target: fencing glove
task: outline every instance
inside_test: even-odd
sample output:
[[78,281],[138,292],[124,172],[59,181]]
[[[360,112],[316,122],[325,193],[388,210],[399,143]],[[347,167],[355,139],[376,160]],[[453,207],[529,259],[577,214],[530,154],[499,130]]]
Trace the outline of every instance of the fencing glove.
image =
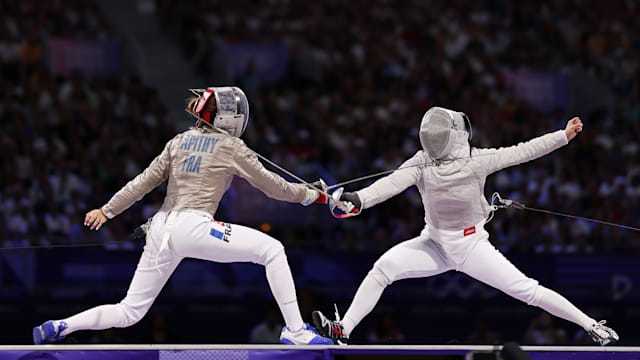
[[345,193],[342,187],[332,193],[331,199],[329,201],[330,210],[332,214],[335,218],[345,218],[352,217],[357,215],[361,213],[362,207],[362,203],[357,193],[353,192],[347,192]]
[[[326,195],[327,191],[327,186],[325,182],[321,179],[317,180],[319,181],[314,182],[307,186],[307,192],[305,198],[301,203],[304,206],[308,206],[315,203],[324,204],[328,204],[328,199]],[[317,190],[323,190],[321,191]]]

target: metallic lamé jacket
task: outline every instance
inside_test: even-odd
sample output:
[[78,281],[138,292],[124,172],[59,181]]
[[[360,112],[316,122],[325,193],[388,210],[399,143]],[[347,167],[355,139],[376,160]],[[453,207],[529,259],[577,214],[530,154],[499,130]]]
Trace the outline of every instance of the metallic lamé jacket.
[[264,168],[253,151],[240,139],[226,134],[198,129],[191,129],[177,135],[167,143],[164,149],[143,172],[130,181],[101,208],[108,218],[112,218],[124,211],[150,191],[168,179],[167,192],[161,210],[166,211],[189,209],[202,210],[214,215],[225,192],[229,187],[234,176],[240,176],[271,198],[289,202],[303,202],[307,189],[303,184],[290,183],[278,175]]

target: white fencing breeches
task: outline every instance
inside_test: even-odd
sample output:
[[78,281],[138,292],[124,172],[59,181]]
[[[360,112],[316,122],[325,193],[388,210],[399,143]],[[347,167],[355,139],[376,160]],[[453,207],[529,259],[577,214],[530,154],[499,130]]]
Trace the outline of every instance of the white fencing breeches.
[[[350,307],[344,317],[343,324],[345,332],[349,334],[374,307],[385,288],[393,282],[401,279],[429,277],[454,269],[464,273],[530,305],[538,306],[554,315],[573,322],[586,329],[596,322],[578,309],[562,296],[553,291],[539,285],[538,281],[525,276],[488,241],[488,233],[483,229],[474,234],[465,236],[461,232],[453,241],[463,240],[475,243],[464,256],[456,256],[461,262],[455,262],[438,242],[432,239],[428,230],[424,230],[420,236],[400,243],[390,249],[379,258],[361,284]],[[447,241],[440,236],[440,241]]]
[[225,263],[234,262],[251,262],[265,266],[267,278],[273,294],[282,312],[288,327],[293,330],[301,328],[303,324],[298,308],[294,284],[282,244],[274,238],[254,229],[238,225],[213,221],[210,215],[204,212],[192,210],[184,210],[176,214],[170,234],[167,246],[162,245],[167,223],[168,213],[160,212],[155,215],[148,232],[144,249],[125,297],[120,303],[99,306],[62,320],[68,325],[62,336],[78,330],[99,330],[114,327],[128,327],[138,322],[147,312],[163,287],[183,258],[188,257]]

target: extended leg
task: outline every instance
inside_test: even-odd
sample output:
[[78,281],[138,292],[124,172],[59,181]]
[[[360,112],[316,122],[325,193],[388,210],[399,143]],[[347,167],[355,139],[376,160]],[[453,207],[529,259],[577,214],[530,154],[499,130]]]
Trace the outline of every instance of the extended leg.
[[332,336],[340,342],[345,342],[350,334],[363,318],[373,310],[385,288],[393,282],[401,279],[425,277],[432,276],[453,269],[453,265],[444,254],[439,245],[429,239],[426,234],[401,243],[391,248],[377,260],[372,269],[365,278],[359,287],[349,308],[341,322],[330,321],[319,311],[314,311],[314,322],[324,336]]
[[127,294],[123,300],[117,304],[101,305],[64,319],[46,322],[40,326],[34,328],[33,334],[35,344],[56,342],[60,340],[67,335],[79,330],[100,330],[115,327],[128,327],[138,322],[147,312],[166,282],[182,259],[165,252],[158,260],[158,266],[156,266],[156,258],[157,250],[156,246],[148,242],[141,257],[129,287]]
[[[601,330],[603,326],[588,316],[565,298],[556,292],[542,286],[535,280],[527,277],[486,240],[480,240],[476,247],[461,268],[463,272],[530,305],[537,306],[555,316],[575,323],[591,333],[597,328]],[[617,340],[617,335],[611,335],[613,341]]]
[[208,221],[198,222],[197,218],[185,219],[185,222],[196,222],[188,226],[180,226],[189,233],[184,235],[193,239],[189,243],[175,244],[175,251],[182,256],[209,260],[219,262],[251,262],[265,266],[266,277],[274,297],[280,309],[286,324],[282,337],[282,342],[300,344],[330,344],[331,342],[309,331],[303,321],[298,305],[294,282],[283,246],[279,241],[255,229],[233,224]]

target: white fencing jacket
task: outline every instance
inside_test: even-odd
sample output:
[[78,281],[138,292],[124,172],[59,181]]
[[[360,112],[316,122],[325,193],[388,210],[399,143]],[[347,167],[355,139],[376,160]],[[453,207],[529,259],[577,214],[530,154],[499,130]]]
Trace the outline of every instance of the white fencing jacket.
[[481,223],[489,215],[490,207],[484,195],[484,188],[487,176],[499,170],[541,157],[567,144],[568,140],[564,130],[559,130],[513,146],[500,148],[472,149],[470,157],[469,146],[466,136],[456,136],[454,148],[441,164],[435,165],[425,152],[421,150],[405,162],[395,171],[389,175],[380,179],[357,193],[365,210],[398,194],[413,185],[417,186],[424,206],[426,227],[433,230],[443,230],[452,231],[463,230]]

